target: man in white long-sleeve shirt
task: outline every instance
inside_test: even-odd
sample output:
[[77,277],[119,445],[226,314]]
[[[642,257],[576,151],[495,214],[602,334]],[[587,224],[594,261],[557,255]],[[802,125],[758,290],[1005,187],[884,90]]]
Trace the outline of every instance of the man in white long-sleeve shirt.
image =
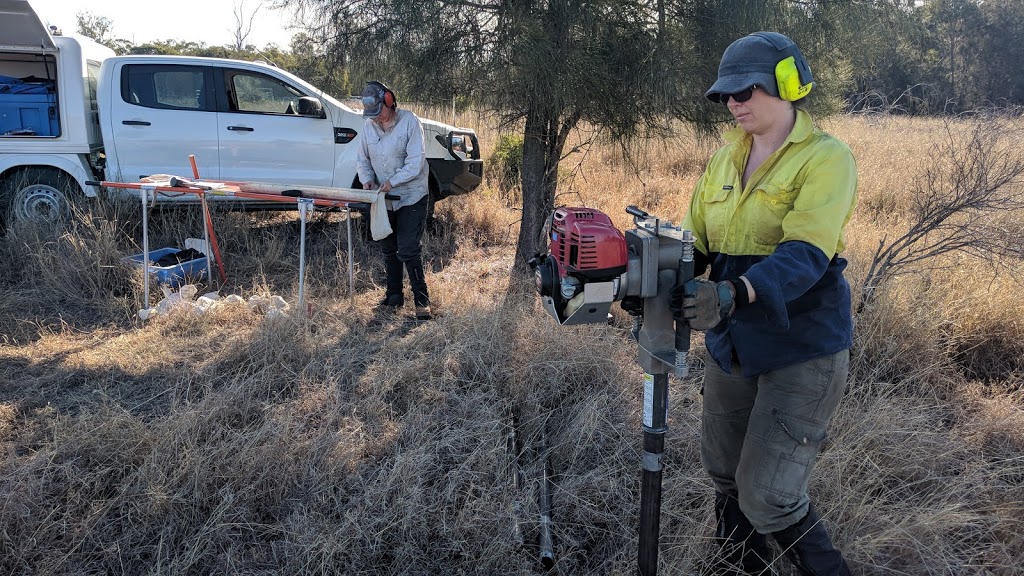
[[408,272],[418,319],[429,319],[431,315],[429,296],[421,256],[421,240],[426,220],[429,189],[429,171],[424,152],[423,130],[420,120],[410,111],[398,108],[395,93],[380,81],[369,81],[362,93],[363,115],[365,119],[357,160],[358,175],[364,189],[378,189],[383,192],[400,196],[399,200],[387,200],[389,219],[393,233],[380,241],[385,259],[386,279],[386,294],[378,306],[383,309],[395,310],[404,305],[403,268]]

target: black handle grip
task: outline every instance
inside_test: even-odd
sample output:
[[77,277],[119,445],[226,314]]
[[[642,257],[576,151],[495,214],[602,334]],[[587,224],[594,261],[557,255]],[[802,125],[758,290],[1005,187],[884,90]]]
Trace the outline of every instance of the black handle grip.
[[254,131],[254,129],[250,127],[240,126],[228,126],[227,129],[233,131],[243,131],[250,132]]
[[88,180],[86,182],[85,180],[85,185],[90,186],[100,186],[102,182],[98,181]]
[[644,211],[633,205],[630,205],[626,207],[625,211],[629,214],[639,218],[649,218],[650,215]]
[[122,123],[123,125],[138,126],[149,126],[152,124],[147,121],[131,120],[123,120]]
[[[684,260],[680,258],[678,265],[677,285],[683,285],[684,297],[693,297],[692,286],[690,282],[694,277],[694,264],[693,260]],[[691,344],[691,330],[687,322],[681,319],[677,319],[675,325],[675,340],[674,342],[676,351],[688,351]]]

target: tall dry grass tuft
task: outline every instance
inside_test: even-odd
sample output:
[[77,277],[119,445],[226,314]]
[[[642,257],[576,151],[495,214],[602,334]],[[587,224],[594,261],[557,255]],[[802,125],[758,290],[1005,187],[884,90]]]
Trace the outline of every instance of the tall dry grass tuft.
[[[511,493],[511,458],[504,446],[512,410],[520,414],[523,444],[531,447],[544,427],[550,435],[562,518],[580,518],[558,526],[558,538],[598,549],[617,549],[626,528],[608,489],[628,485],[636,453],[621,436],[635,403],[610,375],[628,365],[628,357],[612,338],[567,356],[561,348],[563,335],[538,314],[470,302],[463,314],[451,314],[428,326],[371,328],[360,318],[341,319],[348,337],[335,337],[313,322],[297,335],[294,323],[254,320],[244,308],[210,321],[207,329],[234,336],[201,361],[181,357],[171,395],[153,402],[164,406],[130,413],[112,399],[99,397],[77,418],[57,417],[54,434],[43,441],[36,459],[11,469],[5,463],[2,478],[13,498],[2,514],[12,542],[50,533],[31,553],[4,553],[5,568],[17,573],[29,566],[56,573],[78,570],[139,572],[159,563],[168,572],[242,571],[273,566],[291,574],[325,566],[341,572],[396,571],[411,565],[427,573],[445,573],[460,566],[477,566],[489,572],[508,572],[510,557],[527,567],[531,560],[512,538],[514,502],[532,513],[517,519],[535,530],[536,504],[533,495]],[[200,321],[169,317],[154,324],[171,343],[193,335],[179,324]],[[100,345],[79,355],[95,358],[110,355],[114,347]],[[68,551],[55,531],[71,534],[78,545]],[[64,503],[59,518],[42,512],[56,500]],[[590,560],[582,552],[573,562],[585,568]],[[615,490],[619,499],[631,500],[631,493]],[[528,476],[537,463],[524,462]],[[594,362],[595,350],[606,360]]]
[[[493,181],[470,195],[440,202],[437,223],[423,244],[436,319],[419,324],[371,311],[383,291],[380,254],[357,218],[351,247],[342,215],[318,214],[307,223],[306,311],[273,319],[239,304],[204,315],[175,313],[142,323],[133,315],[141,303],[141,275],[121,259],[142,249],[137,205],[112,201],[89,205],[67,233],[19,231],[0,238],[0,328],[0,442],[1,525],[0,572],[15,574],[145,573],[160,574],[537,574],[538,490],[543,460],[551,464],[555,571],[566,574],[633,574],[636,558],[642,380],[624,315],[616,308],[611,326],[557,327],[533,298],[506,295],[519,218]],[[1016,574],[1024,551],[1024,408],[1017,285],[1008,275],[979,277],[975,261],[948,254],[940,270],[903,276],[880,289],[857,317],[850,384],[811,483],[811,496],[856,574]],[[610,142],[570,156],[562,176],[560,201],[597,207],[628,228],[627,203],[678,222],[712,146],[684,133],[666,143],[651,142],[626,156]],[[847,230],[850,284],[863,280],[878,239],[906,224],[908,202],[898,194],[938,132],[930,121],[897,119],[881,124],[840,117],[826,126],[855,149],[861,174],[861,208]],[[693,574],[711,555],[713,487],[700,467],[701,353],[697,336],[692,377],[671,384],[661,529],[661,573]],[[228,280],[202,282],[201,291],[297,298],[299,228],[295,213],[237,213],[216,209],[214,216]],[[197,209],[154,212],[149,223],[155,249],[203,235]],[[456,123],[480,126],[485,157],[500,130],[469,115]],[[523,448],[517,459],[507,446],[513,429]],[[355,262],[353,296],[349,299],[348,258]],[[772,565],[782,576],[794,573],[785,560]],[[525,480],[517,490],[516,465]]]
[[[928,393],[908,392],[904,386],[876,386],[872,396],[850,396],[841,407],[830,445],[819,461],[814,490],[822,501],[830,503],[824,514],[855,564],[863,574],[891,573],[1010,574],[1017,570],[1024,543],[1019,531],[1024,484],[1020,480],[1024,467],[1018,454],[1009,458],[985,449],[985,439],[1006,426],[1005,418],[992,418],[990,410],[970,401],[966,394],[950,394],[943,398],[928,398]],[[1018,403],[1014,418],[1021,416]]]
[[63,323],[81,327],[87,327],[112,321],[119,322],[132,307],[137,278],[132,276],[130,267],[123,262],[124,253],[118,243],[120,234],[117,222],[100,213],[93,213],[84,200],[75,204],[67,226],[23,224],[17,226],[0,242],[0,268],[7,271],[0,283],[0,335],[15,342],[30,339],[35,331],[60,330]]

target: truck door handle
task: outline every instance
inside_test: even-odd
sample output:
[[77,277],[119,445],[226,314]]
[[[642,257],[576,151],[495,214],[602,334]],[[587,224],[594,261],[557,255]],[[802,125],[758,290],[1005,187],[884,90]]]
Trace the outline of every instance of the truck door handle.
[[139,126],[149,126],[152,124],[147,121],[131,120],[122,120],[122,124],[126,125]]
[[240,126],[228,126],[227,128],[228,130],[237,131],[246,131],[250,132],[254,131],[254,129],[250,127]]

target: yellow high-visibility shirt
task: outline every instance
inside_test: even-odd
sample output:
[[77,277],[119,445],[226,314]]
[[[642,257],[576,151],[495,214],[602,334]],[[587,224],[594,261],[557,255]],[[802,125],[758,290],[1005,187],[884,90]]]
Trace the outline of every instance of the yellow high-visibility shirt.
[[856,201],[857,174],[855,162],[849,146],[816,128],[807,111],[797,110],[794,128],[782,146],[762,163],[743,188],[742,177],[753,139],[738,127],[723,135],[728,144],[716,152],[694,190],[691,207],[681,226],[694,232],[696,239],[695,247],[705,254],[718,253],[732,255],[771,255],[780,243],[795,240],[806,242],[818,248],[829,258],[845,249],[843,229],[853,213]]
[[711,267],[709,279],[716,281],[744,276],[755,290],[757,300],[735,310],[734,314],[705,334],[705,345],[722,370],[730,371],[734,356],[738,360],[746,377],[840,351],[852,346],[852,319],[850,287],[842,275],[847,263],[839,254],[844,248],[843,228],[852,216],[856,201],[857,172],[854,159],[847,145],[815,128],[809,114],[798,109],[793,129],[784,144],[757,168],[744,188],[741,183],[753,139],[738,127],[726,134],[727,144],[715,154],[695,188],[689,211],[681,226],[694,232],[695,248],[705,255]]

